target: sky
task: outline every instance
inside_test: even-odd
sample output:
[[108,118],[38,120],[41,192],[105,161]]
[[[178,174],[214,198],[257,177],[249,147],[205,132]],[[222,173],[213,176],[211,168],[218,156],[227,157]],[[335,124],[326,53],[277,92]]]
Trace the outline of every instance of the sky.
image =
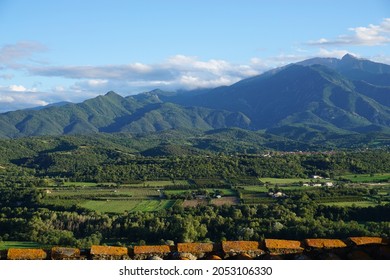
[[165,90],[208,88],[232,84],[242,79],[260,74],[270,69],[314,57],[341,57],[347,53],[370,60],[390,64],[390,1],[386,0],[294,0],[100,0],[0,0],[0,112],[46,105],[62,101],[79,102],[112,90],[125,96],[159,88]]

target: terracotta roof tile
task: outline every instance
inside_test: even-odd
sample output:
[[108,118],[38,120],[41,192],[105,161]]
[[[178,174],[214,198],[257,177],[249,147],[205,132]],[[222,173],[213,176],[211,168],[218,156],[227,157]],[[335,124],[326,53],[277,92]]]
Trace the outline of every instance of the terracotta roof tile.
[[134,254],[166,254],[171,252],[171,247],[167,245],[158,245],[154,246],[148,245],[144,245],[146,246],[134,246]]
[[301,243],[300,241],[290,240],[270,239],[265,239],[265,247],[269,250],[271,254],[285,254],[298,253],[303,251],[304,249],[305,248],[301,247]]
[[292,240],[271,239],[265,239],[265,244],[266,248],[275,248],[280,249],[278,248],[287,249],[304,249],[301,247],[301,243],[300,241]]
[[256,241],[223,241],[222,244],[222,248],[225,253],[233,252],[238,253],[245,253],[250,251],[253,252],[264,253],[264,252],[260,247],[260,243]]
[[7,259],[10,260],[41,260],[46,259],[47,255],[47,254],[44,250],[40,249],[23,249],[11,248],[9,249],[8,250]]
[[336,239],[305,239],[305,242],[308,247],[316,248],[320,249],[318,248],[342,248],[347,246],[342,240]]
[[385,240],[380,237],[350,237],[349,240],[353,242],[356,245],[361,246],[359,245],[376,244],[386,244],[386,240]]
[[212,252],[214,248],[214,245],[211,243],[178,243],[177,246],[177,251],[180,253],[186,253],[184,252],[193,253],[205,253]]
[[91,255],[100,255],[119,256],[123,256],[128,254],[128,249],[125,247],[104,246],[93,245],[90,251]]

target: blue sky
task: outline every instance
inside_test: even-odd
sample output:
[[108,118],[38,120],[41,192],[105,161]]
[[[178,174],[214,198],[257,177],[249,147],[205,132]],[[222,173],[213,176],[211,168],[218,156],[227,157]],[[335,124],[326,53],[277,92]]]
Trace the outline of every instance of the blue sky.
[[169,90],[228,85],[244,78],[259,74],[269,69],[316,56],[339,57],[348,52],[360,57],[390,64],[390,0],[359,1],[307,0],[275,0],[271,1],[251,0],[232,1],[226,0],[127,0],[93,1],[60,0],[56,1],[42,0],[0,0],[0,112],[43,105],[64,100],[76,102],[113,90],[124,96],[158,88]]

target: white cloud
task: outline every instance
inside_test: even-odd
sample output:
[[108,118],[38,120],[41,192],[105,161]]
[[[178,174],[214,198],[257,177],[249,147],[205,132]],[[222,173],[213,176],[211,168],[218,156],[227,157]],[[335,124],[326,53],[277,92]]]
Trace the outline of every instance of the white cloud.
[[165,61],[161,63],[149,64],[136,63],[123,65],[83,66],[47,66],[31,67],[28,69],[31,75],[37,75],[49,77],[58,77],[81,80],[76,82],[73,89],[81,91],[85,90],[108,89],[109,86],[118,86],[110,88],[117,90],[119,85],[120,90],[126,86],[129,91],[129,85],[155,86],[160,85],[166,88],[175,89],[183,88],[188,89],[203,87],[213,87],[231,84],[241,79],[261,73],[264,69],[264,65],[256,64],[245,65],[235,64],[222,60],[213,59],[205,61],[199,59],[195,57],[181,55],[177,55],[169,58]]
[[188,88],[194,88],[194,84],[195,85],[200,88],[208,88],[221,86],[233,83],[238,81],[241,79],[237,79],[233,81],[231,78],[222,77],[211,80],[202,80],[198,77],[187,75],[189,76],[185,75],[180,78],[180,84],[184,85]]
[[9,87],[10,91],[21,92],[27,91],[27,90],[24,86],[20,85],[10,85]]
[[93,80],[88,80],[87,83],[92,87],[98,87],[104,85],[106,85],[108,82],[108,80],[92,79]]
[[21,85],[12,85],[10,86],[0,86],[0,112],[2,112],[20,109],[39,106],[44,106],[50,103],[44,99],[48,98],[45,93],[30,90],[25,87]]
[[386,18],[378,25],[371,24],[366,27],[362,27],[348,28],[353,33],[349,35],[341,35],[334,39],[330,39],[322,38],[318,40],[309,42],[309,44],[314,45],[359,45],[368,46],[385,45],[390,42],[390,18]]

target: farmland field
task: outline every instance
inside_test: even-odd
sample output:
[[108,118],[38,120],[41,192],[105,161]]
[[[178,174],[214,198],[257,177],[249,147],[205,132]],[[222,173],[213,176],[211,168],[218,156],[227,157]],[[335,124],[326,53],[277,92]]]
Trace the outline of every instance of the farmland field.
[[182,204],[183,207],[194,207],[203,205],[204,206],[208,204],[208,202],[204,199],[200,200],[202,199],[193,199],[189,200],[185,200]]
[[98,184],[97,183],[89,182],[64,182],[63,186],[68,186],[85,187],[94,187]]
[[[182,203],[182,207],[191,207],[211,204],[215,205],[260,204],[277,203],[278,198],[273,198],[268,195],[269,192],[281,191],[288,197],[308,191],[317,193],[327,190],[323,187],[303,186],[295,185],[299,182],[308,182],[313,180],[307,179],[302,180],[291,178],[284,179],[274,178],[262,178],[264,182],[269,182],[269,186],[259,185],[247,185],[228,188],[209,187],[205,188],[193,188],[186,180],[176,181],[176,187],[172,188],[172,181],[150,181],[138,184],[113,185],[109,183],[99,184],[84,182],[76,182],[68,183],[64,186],[48,188],[42,188],[47,191],[44,200],[44,204],[67,207],[76,206],[105,213],[119,213],[137,211],[147,212],[170,208],[179,199],[188,198]],[[371,196],[372,202],[361,196],[338,196],[326,198],[316,198],[317,203],[326,205],[345,206],[356,205],[360,207],[374,206],[378,200],[385,201],[390,191],[390,186],[382,184],[372,184],[365,188],[377,190]],[[345,175],[357,181],[364,182],[374,177],[367,175]],[[195,199],[195,195],[206,195],[205,199]],[[375,175],[374,178],[386,178],[387,174]],[[215,200],[216,194],[223,196]]]
[[[269,192],[273,189],[273,186],[268,187],[264,186],[259,186],[253,185],[255,186],[240,186],[239,189],[240,190],[244,193],[261,193],[265,194]],[[307,191],[310,190],[315,190],[320,188],[322,187],[302,186],[291,186],[286,185],[288,186],[278,186],[278,190],[279,189],[282,191],[289,191],[294,190],[298,191],[303,190]]]
[[51,197],[101,197],[105,196],[110,197],[142,197],[159,196],[159,192],[155,189],[149,188],[125,188],[113,189],[101,188],[89,187],[91,188],[73,189],[53,189],[46,195],[50,198]]
[[246,190],[244,191],[252,192],[267,193],[268,192],[268,188],[264,186],[260,186],[255,185],[251,186],[241,186],[238,188],[242,189]]
[[377,203],[370,201],[353,201],[351,202],[345,201],[341,202],[333,202],[319,203],[321,204],[329,206],[347,207],[353,206],[360,207],[367,207],[379,205]]
[[277,184],[289,184],[298,183],[302,182],[305,183],[313,181],[318,181],[323,182],[327,180],[323,179],[312,179],[304,178],[306,179],[300,178],[260,178],[259,180],[264,183]]
[[349,180],[352,182],[357,183],[365,183],[372,182],[385,181],[389,181],[390,179],[390,173],[384,173],[382,174],[360,174],[356,175],[352,174],[342,176],[342,178]]
[[169,208],[177,201],[173,200],[119,200],[111,201],[113,200],[105,201],[95,201],[89,200],[91,201],[86,201],[80,204],[81,207],[96,211],[103,212],[118,213],[122,213],[126,211],[130,212],[139,211],[145,212],[156,211]]
[[172,181],[148,181],[140,183],[134,184],[125,184],[122,186],[129,187],[161,187],[175,185],[181,185],[188,186],[189,184],[187,180],[175,180],[174,182]]
[[211,200],[211,204],[218,206],[225,205],[236,205],[240,204],[240,200],[236,197],[229,196],[231,197],[224,197],[217,199],[213,199]]
[[[231,189],[225,189],[211,188],[207,188],[205,189],[201,189],[211,193],[215,193],[217,190],[221,195],[226,196],[234,196],[236,195],[236,191]],[[188,192],[196,191],[196,189],[182,189],[172,190],[168,189],[170,190],[164,190],[164,193],[172,195],[184,194]]]
[[34,242],[22,241],[2,241],[4,242],[0,242],[0,250],[6,250],[10,248],[21,248],[25,249],[36,248],[45,249],[43,248],[48,248],[52,247],[50,245],[46,245]]

